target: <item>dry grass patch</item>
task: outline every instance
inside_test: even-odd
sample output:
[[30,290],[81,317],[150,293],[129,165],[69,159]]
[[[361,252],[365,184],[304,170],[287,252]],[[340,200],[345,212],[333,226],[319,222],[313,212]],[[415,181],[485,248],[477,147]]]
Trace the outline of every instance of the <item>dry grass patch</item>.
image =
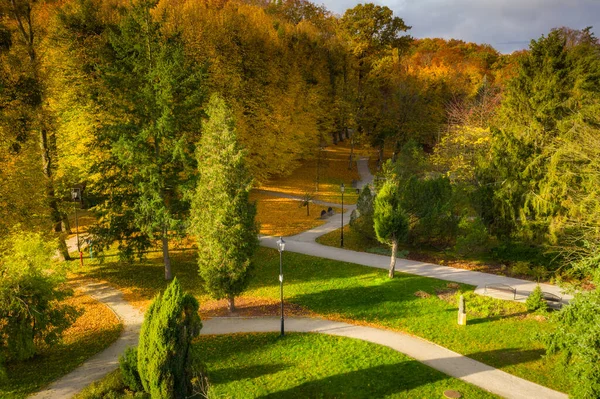
[[[271,298],[247,297],[243,296],[235,299],[236,310],[234,314],[230,313],[227,308],[227,300],[209,300],[200,304],[200,315],[202,319],[213,317],[235,316],[242,317],[273,316],[280,316],[281,308],[281,301]],[[294,317],[316,317],[316,314],[297,304],[291,303],[284,301],[284,312],[285,316]]]
[[[318,168],[318,158],[310,159],[303,162],[300,167],[293,171],[290,176],[275,178],[259,187],[262,189],[300,196],[307,192],[318,194],[316,199],[329,202],[341,203],[340,184],[344,183],[347,188],[344,198],[344,202],[350,204],[356,203],[357,196],[352,187],[352,180],[360,180],[355,161],[362,153],[355,148],[352,169],[348,170],[350,151],[350,144],[348,140],[337,145],[330,145],[322,151],[320,164]],[[318,191],[316,190],[317,170],[319,170],[319,182]]]
[[[256,219],[260,224],[260,233],[265,235],[276,236],[292,236],[324,224],[326,220],[320,219],[320,214],[322,210],[327,210],[327,207],[310,204],[310,217],[306,213],[306,207],[302,207],[300,201],[286,198],[275,197],[270,195],[258,192],[252,192],[249,200],[257,202],[257,215]],[[336,213],[341,212],[341,209],[335,208]]]

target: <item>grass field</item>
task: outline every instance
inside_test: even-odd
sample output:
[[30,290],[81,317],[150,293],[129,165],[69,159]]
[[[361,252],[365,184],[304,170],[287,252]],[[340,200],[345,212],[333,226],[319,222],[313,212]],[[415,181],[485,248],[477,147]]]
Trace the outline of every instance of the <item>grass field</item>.
[[[345,204],[355,204],[358,196],[352,188],[352,180],[360,180],[355,161],[362,153],[355,149],[354,154],[354,162],[349,170],[350,142],[347,140],[337,145],[331,145],[324,148],[321,153],[321,161],[314,159],[305,161],[287,177],[275,178],[258,188],[300,196],[307,192],[315,194],[318,200],[335,203],[341,203],[340,185],[344,183],[347,188],[344,195]],[[319,177],[319,183],[317,191],[317,173]]]
[[[302,202],[286,198],[277,197],[254,191],[250,195],[250,200],[257,202],[257,215],[256,219],[260,224],[260,234],[275,236],[291,236],[324,224],[325,220],[320,219],[320,214],[322,210],[327,210],[328,207],[311,204],[309,210],[310,214],[307,217],[306,207],[302,207]],[[334,208],[336,213],[340,212],[342,208]]]
[[[314,334],[289,333],[282,339],[274,333],[201,336],[194,346],[194,353],[205,362],[210,386],[209,398],[249,398],[366,398],[442,398],[444,390],[451,389],[461,392],[463,398],[494,398],[495,396],[481,389],[445,375],[387,347],[348,338]],[[92,399],[113,390],[123,392],[123,388],[116,373],[89,388],[77,399]]]
[[[334,319],[375,326],[411,333],[510,373],[561,391],[568,391],[567,383],[555,357],[543,357],[544,350],[536,335],[553,328],[543,317],[528,314],[522,304],[495,300],[470,293],[474,287],[464,286],[448,286],[448,282],[399,273],[394,280],[387,279],[387,271],[286,252],[283,257],[285,281],[285,298],[290,305]],[[159,290],[166,288],[162,264],[158,252],[155,257],[138,264],[121,264],[107,259],[104,265],[96,265],[83,272],[86,276],[106,280],[124,290],[128,298],[144,307]],[[260,248],[254,259],[257,266],[250,286],[238,303],[246,298],[263,300],[275,306],[279,295],[279,254],[274,250]],[[185,289],[195,294],[200,300],[202,309],[215,304],[204,295],[193,253],[180,253],[173,256],[173,270]],[[456,324],[456,287],[466,293],[469,324],[466,328]]]
[[86,295],[76,292],[74,297],[67,299],[66,303],[74,306],[83,312],[72,326],[65,332],[61,343],[46,349],[42,350],[40,354],[29,360],[21,362],[7,364],[7,379],[5,383],[0,384],[0,397],[6,399],[24,398],[44,387],[54,380],[70,372],[90,357],[106,348],[118,338],[122,328],[119,320],[110,309]]

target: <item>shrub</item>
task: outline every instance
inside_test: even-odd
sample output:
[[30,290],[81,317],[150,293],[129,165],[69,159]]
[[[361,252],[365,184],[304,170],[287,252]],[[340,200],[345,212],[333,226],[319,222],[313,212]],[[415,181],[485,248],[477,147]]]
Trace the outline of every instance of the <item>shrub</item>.
[[369,185],[363,187],[358,197],[356,213],[353,210],[350,221],[350,228],[355,231],[364,238],[373,239],[375,238],[374,223],[373,219],[374,211],[374,200],[375,196],[371,192]]
[[528,311],[536,311],[541,310],[545,311],[548,307],[547,303],[544,299],[542,291],[538,284],[535,289],[531,292],[526,301],[526,306]]
[[50,345],[58,341],[63,331],[72,324],[78,313],[74,307],[62,304],[60,301],[71,295],[72,291],[63,287],[64,275],[57,270],[52,270],[54,265],[53,260],[54,250],[40,234],[18,232],[13,234],[3,242],[0,254],[0,321],[0,360],[23,360],[33,357],[39,349],[41,344]]
[[411,243],[426,243],[434,245],[447,245],[454,242],[457,234],[459,218],[456,211],[453,188],[449,180],[444,177],[421,179],[414,176],[401,182],[400,187],[401,207],[410,215],[410,230],[408,238]]
[[153,399],[181,398],[186,397],[191,390],[190,382],[192,375],[190,368],[191,364],[190,347],[192,339],[198,335],[202,326],[198,313],[199,306],[197,300],[191,295],[183,292],[178,280],[174,279],[162,295],[158,295],[151,304],[146,314],[141,330],[138,351],[138,371],[144,390],[150,394]]
[[479,218],[472,219],[463,217],[458,225],[459,232],[460,232],[456,242],[455,249],[457,252],[464,255],[482,253],[487,250],[490,242],[490,238],[486,228],[481,219]]
[[143,387],[140,378],[138,370],[137,361],[138,355],[136,347],[131,347],[126,349],[124,353],[120,356],[119,361],[120,370],[123,383],[133,391],[139,391],[143,390]]

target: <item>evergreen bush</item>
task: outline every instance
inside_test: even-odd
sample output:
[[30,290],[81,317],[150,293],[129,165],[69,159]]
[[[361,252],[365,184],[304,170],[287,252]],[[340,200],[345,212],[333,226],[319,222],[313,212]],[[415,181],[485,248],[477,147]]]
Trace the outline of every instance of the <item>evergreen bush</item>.
[[62,284],[65,275],[53,265],[54,249],[41,234],[26,233],[16,231],[0,244],[0,370],[2,361],[12,360],[17,361],[33,357],[39,349],[40,344],[51,345],[58,341],[63,331],[73,323],[79,313],[73,306],[64,305],[61,301],[73,293]]
[[464,255],[482,253],[487,250],[490,242],[490,237],[486,228],[483,222],[480,218],[475,218],[471,220],[470,218],[463,217],[458,225],[459,235],[456,240],[455,249],[457,252]]
[[202,326],[198,313],[199,306],[197,300],[191,295],[183,292],[176,277],[162,295],[158,295],[151,304],[147,312],[141,329],[137,360],[138,371],[144,390],[150,394],[153,399],[161,399],[184,398],[190,394],[191,366],[190,346],[192,339],[198,335]]
[[526,306],[528,311],[536,311],[541,310],[545,311],[548,307],[547,303],[544,299],[541,288],[538,284],[535,289],[531,292],[526,301]]
[[138,371],[137,360],[138,359],[137,348],[135,347],[131,347],[126,349],[124,353],[119,357],[119,363],[121,374],[122,379],[125,385],[133,391],[139,391],[143,390],[143,388]]

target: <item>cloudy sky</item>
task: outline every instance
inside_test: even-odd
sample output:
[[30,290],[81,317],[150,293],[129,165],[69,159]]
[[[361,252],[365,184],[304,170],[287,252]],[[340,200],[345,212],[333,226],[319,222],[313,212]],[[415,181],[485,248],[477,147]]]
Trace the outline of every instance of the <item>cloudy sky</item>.
[[[596,37],[600,36],[600,0],[371,0],[374,4],[385,5],[394,10],[394,15],[403,18],[406,24],[413,27],[408,33],[417,38],[431,37],[454,38],[477,43],[487,43],[504,53],[528,47],[530,40],[538,38],[555,27],[565,26],[576,29],[593,26]],[[323,4],[330,10],[338,14],[343,14],[345,10],[365,1],[349,0],[313,0],[314,3]]]

